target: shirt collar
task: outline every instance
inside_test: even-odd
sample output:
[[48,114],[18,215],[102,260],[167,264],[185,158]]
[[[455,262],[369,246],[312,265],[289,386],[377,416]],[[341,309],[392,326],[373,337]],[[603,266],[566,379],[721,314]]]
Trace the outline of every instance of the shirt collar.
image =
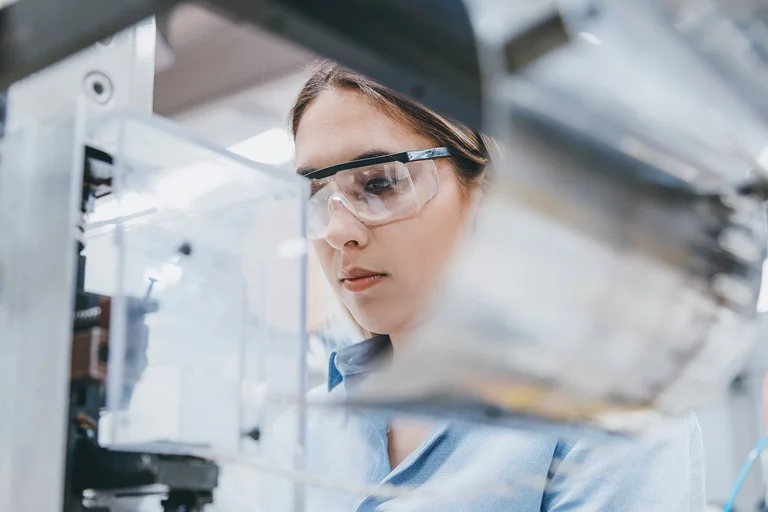
[[331,354],[329,365],[328,392],[329,392],[345,380],[348,386],[360,380],[367,375],[390,363],[392,358],[392,347],[390,338],[386,335],[378,335],[369,339],[343,348]]

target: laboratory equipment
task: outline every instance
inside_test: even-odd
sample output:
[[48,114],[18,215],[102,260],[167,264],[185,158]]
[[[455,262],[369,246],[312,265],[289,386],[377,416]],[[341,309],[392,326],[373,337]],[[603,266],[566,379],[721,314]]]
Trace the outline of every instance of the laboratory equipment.
[[[765,126],[746,97],[737,94],[706,66],[647,3],[590,4],[596,11],[527,5],[509,9],[504,20],[492,2],[469,3],[478,36],[485,88],[486,122],[502,134],[504,159],[477,225],[439,297],[433,316],[413,336],[413,357],[402,357],[393,372],[358,397],[361,402],[405,401],[410,409],[430,410],[430,396],[454,415],[519,425],[527,414],[618,433],[642,433],[663,416],[673,417],[702,405],[740,371],[755,339],[756,315],[766,243],[764,208],[765,171],[757,160],[767,141]],[[520,70],[502,43],[511,40],[518,46],[552,49]],[[647,61],[647,52],[666,57]]]
[[[496,136],[505,154],[476,227],[435,303],[432,316],[413,335],[412,352],[339,407],[376,408],[524,428],[639,434],[658,418],[694,409],[738,373],[753,339],[766,236],[763,210],[767,186],[761,153],[766,146],[763,11],[756,2],[740,2],[738,10],[722,2],[534,2],[349,2],[211,0],[207,3],[326,54],[434,108]],[[153,55],[155,29],[146,23],[111,38],[116,31],[171,8],[177,1],[142,0],[111,6],[92,0],[61,1],[21,0],[0,9],[0,89],[9,88],[7,122],[0,143],[0,248],[2,343],[0,453],[0,509],[60,511],[67,442],[56,428],[68,421],[87,437],[100,410],[66,419],[69,374],[105,385],[106,407],[98,434],[100,446],[158,465],[163,457],[180,455],[214,475],[205,455],[248,452],[248,437],[269,440],[276,415],[289,418],[285,430],[295,449],[288,466],[301,468],[302,410],[304,391],[302,184],[282,173],[238,159],[155,118],[127,113],[119,107],[147,110],[152,73],[140,64]],[[109,196],[96,189],[84,202],[81,175],[93,159],[92,186],[103,187],[103,163],[113,167]],[[74,241],[84,243],[83,289],[96,288],[98,295],[76,295]],[[167,401],[164,407],[141,411],[142,392]],[[301,509],[302,485],[287,489],[284,502]],[[110,309],[108,371],[103,362],[105,310]],[[92,254],[99,246],[118,248],[104,260]],[[84,224],[76,211],[82,202],[92,213]],[[23,361],[35,361],[35,372],[20,371]],[[242,289],[243,272],[258,284]],[[77,327],[70,363],[71,323]]]
[[[212,502],[221,469],[211,458],[214,454],[237,453],[257,426],[260,438],[270,440],[271,411],[263,405],[269,394],[300,395],[303,346],[303,198],[304,182],[282,170],[262,167],[180,134],[172,124],[160,120],[122,113],[95,120],[87,126],[86,161],[109,165],[101,190],[91,196],[84,232],[75,320],[76,333],[73,346],[73,387],[70,410],[73,443],[71,475],[75,502],[86,489],[97,503],[103,492],[162,497],[163,510],[197,510]],[[264,374],[277,367],[283,368],[279,379]],[[95,174],[92,163],[85,173],[87,185]],[[291,387],[275,389],[282,382]]]

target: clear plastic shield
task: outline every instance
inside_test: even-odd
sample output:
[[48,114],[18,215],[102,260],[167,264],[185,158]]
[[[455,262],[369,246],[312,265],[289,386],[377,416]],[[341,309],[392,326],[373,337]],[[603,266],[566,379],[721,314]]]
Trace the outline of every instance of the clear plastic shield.
[[[249,460],[262,469],[277,460],[291,468],[301,465],[303,428],[301,403],[306,385],[305,275],[306,271],[305,207],[307,190],[304,182],[287,169],[259,165],[185,134],[167,120],[124,114],[98,120],[89,129],[91,146],[112,156],[112,194],[99,198],[86,226],[86,291],[111,296],[106,408],[100,420],[100,444],[113,449],[200,455],[214,460],[223,469],[214,510],[245,510],[243,502],[255,506],[263,473],[242,461]],[[294,500],[292,487],[281,495],[271,494],[282,510]]]

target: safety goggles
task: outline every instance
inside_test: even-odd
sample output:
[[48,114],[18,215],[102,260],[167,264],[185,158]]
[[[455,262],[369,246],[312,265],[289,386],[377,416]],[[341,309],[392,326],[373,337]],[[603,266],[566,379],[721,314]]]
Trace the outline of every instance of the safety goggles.
[[335,206],[342,206],[363,224],[373,227],[405,218],[419,211],[438,191],[438,176],[434,159],[451,157],[450,151],[444,147],[412,151],[356,160],[313,171],[305,175],[311,182],[311,195],[308,207],[308,231],[311,239],[324,238]]

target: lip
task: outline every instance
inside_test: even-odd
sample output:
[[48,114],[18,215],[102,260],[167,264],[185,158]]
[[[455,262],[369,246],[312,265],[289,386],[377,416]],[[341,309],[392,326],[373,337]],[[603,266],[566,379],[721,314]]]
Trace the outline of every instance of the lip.
[[346,269],[341,271],[339,278],[342,285],[347,291],[354,292],[360,292],[369,289],[382,281],[388,274],[359,268]]

